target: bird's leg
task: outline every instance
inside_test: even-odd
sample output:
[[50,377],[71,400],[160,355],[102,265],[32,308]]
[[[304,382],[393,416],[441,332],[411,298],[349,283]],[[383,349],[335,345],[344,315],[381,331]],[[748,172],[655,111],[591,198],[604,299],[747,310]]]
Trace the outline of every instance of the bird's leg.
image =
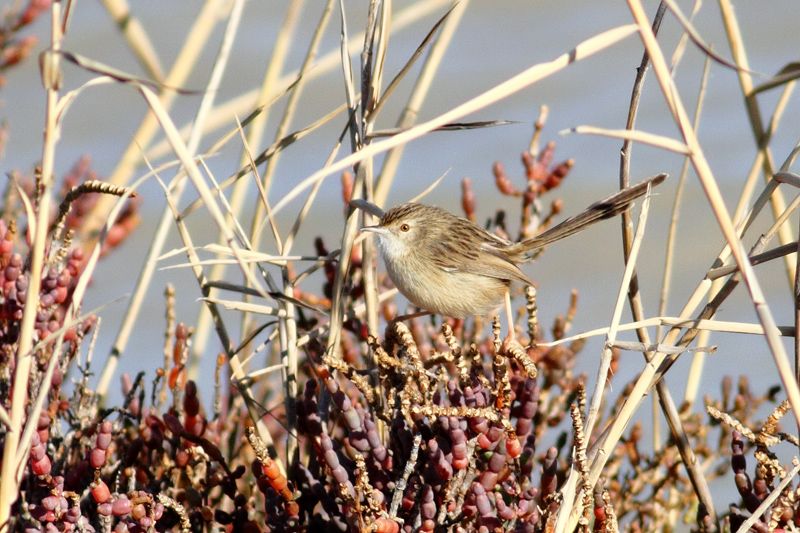
[[509,332],[508,336],[509,340],[515,340],[515,336],[513,314],[511,303],[510,291],[508,288],[505,292],[505,296],[504,300],[505,306],[505,311],[507,316],[507,320]]

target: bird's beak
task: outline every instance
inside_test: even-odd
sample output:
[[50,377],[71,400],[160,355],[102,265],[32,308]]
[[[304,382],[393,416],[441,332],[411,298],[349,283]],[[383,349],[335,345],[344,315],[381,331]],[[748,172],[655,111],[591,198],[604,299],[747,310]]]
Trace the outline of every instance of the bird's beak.
[[362,232],[367,232],[379,234],[384,234],[384,235],[389,233],[389,230],[387,228],[380,226],[376,225],[374,226],[366,226],[362,228],[361,229]]

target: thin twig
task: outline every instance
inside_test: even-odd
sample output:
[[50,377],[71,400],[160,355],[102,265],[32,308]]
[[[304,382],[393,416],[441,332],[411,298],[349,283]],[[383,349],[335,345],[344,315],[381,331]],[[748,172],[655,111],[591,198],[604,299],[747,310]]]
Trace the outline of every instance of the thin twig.
[[605,388],[607,382],[612,353],[612,346],[615,341],[626,295],[630,289],[629,287],[645,231],[650,202],[650,192],[649,190],[644,199],[638,221],[637,228],[632,244],[618,294],[602,354],[594,390],[585,426],[586,438],[591,439],[592,431],[598,417],[601,403],[603,399]]

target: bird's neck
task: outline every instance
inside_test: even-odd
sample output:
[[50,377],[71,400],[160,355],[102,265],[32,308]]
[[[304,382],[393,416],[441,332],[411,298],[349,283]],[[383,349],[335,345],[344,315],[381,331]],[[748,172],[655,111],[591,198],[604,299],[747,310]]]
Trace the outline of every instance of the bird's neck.
[[398,239],[394,239],[380,236],[378,240],[378,245],[385,262],[403,261],[409,252],[408,248],[403,242]]

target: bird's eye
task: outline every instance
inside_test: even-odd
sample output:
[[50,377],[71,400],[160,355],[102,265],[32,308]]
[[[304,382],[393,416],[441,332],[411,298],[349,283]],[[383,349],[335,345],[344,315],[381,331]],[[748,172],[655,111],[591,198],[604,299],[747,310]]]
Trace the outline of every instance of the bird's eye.
[[410,227],[407,223],[405,223],[400,226],[400,230],[403,232],[405,232],[409,231]]

